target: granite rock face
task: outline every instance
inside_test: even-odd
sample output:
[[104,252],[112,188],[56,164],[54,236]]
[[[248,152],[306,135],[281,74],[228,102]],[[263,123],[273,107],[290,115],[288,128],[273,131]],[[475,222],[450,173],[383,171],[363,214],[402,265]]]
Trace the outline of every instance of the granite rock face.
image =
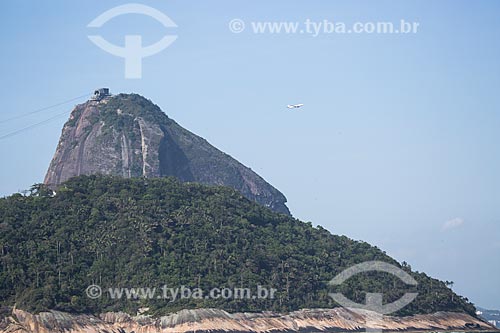
[[238,333],[245,332],[250,333],[281,332],[285,333],[298,332],[359,332],[367,330],[374,330],[388,332],[444,332],[449,331],[472,332],[500,332],[488,323],[464,313],[440,312],[434,314],[403,317],[382,316],[367,310],[343,308],[334,309],[306,309],[285,314],[269,312],[253,313],[228,313],[222,310],[210,309],[183,310],[169,315],[157,318],[142,315],[133,316],[120,312],[111,312],[102,314],[98,317],[91,315],[77,315],[55,311],[42,312],[36,315],[17,309],[0,313],[0,333],[108,333],[162,333],[215,332]]
[[75,107],[63,129],[56,151],[45,177],[45,184],[55,187],[73,176],[94,174],[115,175],[126,177],[158,177],[173,176],[182,181],[232,187],[249,199],[280,213],[290,214],[283,194],[250,169],[211,145],[204,139],[186,130],[164,114],[159,107],[143,97],[135,94],[120,94],[97,101],[92,100]]

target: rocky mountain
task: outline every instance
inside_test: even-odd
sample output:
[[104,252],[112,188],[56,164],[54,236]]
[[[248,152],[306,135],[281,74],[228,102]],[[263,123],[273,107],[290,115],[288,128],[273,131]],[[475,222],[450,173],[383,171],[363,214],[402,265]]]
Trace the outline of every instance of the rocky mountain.
[[61,333],[65,332],[80,333],[97,333],[101,332],[116,333],[186,333],[193,332],[260,333],[273,332],[280,333],[311,332],[358,332],[363,331],[416,332],[436,331],[445,332],[496,332],[494,328],[482,321],[467,314],[444,312],[428,315],[419,315],[404,317],[379,316],[371,311],[356,309],[338,308],[328,310],[317,309],[311,310],[307,309],[286,314],[278,313],[228,313],[222,310],[212,309],[183,310],[169,315],[156,318],[145,316],[131,316],[124,313],[103,313],[98,316],[88,315],[77,315],[55,311],[45,312],[34,315],[18,309],[6,309],[0,312],[0,333]]
[[212,185],[223,185],[236,189],[249,199],[280,213],[289,214],[284,195],[249,168],[211,145],[204,139],[188,131],[171,119],[149,100],[136,94],[121,94],[88,101],[75,107],[63,129],[59,143],[45,178],[45,184],[56,186],[74,176],[95,174],[116,175],[128,178],[133,177],[158,177],[173,176],[184,182],[195,182]]

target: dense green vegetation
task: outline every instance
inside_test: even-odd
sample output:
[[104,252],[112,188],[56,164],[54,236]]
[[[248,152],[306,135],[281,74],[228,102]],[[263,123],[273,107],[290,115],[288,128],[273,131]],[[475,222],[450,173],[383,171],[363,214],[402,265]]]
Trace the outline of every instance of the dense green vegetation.
[[[411,270],[407,264],[401,265],[377,248],[345,237],[332,235],[326,230],[271,211],[246,199],[236,191],[223,187],[212,187],[189,183],[181,183],[171,178],[147,179],[140,178],[130,179],[96,176],[83,176],[70,180],[59,188],[56,195],[42,185],[34,186],[28,195],[16,194],[0,200],[0,305],[14,305],[34,312],[51,309],[73,312],[99,312],[120,310],[133,313],[146,305],[152,314],[161,314],[182,308],[217,307],[231,311],[292,310],[303,308],[337,306],[327,294],[331,290],[328,283],[335,275],[351,265],[369,260],[382,260],[396,265],[409,272],[419,282],[417,299],[397,314],[429,313],[442,310],[474,313],[474,307],[465,299],[455,294],[442,282]],[[93,282],[104,287],[159,287],[166,284],[170,287],[186,286],[208,290],[217,287],[255,287],[259,285],[278,289],[274,299],[184,299],[173,302],[158,299],[114,300],[104,296],[96,300],[86,297],[85,290]],[[393,301],[412,289],[389,274],[371,272],[351,278],[339,289],[348,297],[360,303],[364,302],[366,292],[383,292],[386,302]]]
[[[129,128],[135,125],[133,121],[135,117],[140,117],[147,121],[162,125],[168,124],[171,120],[166,115],[160,108],[149,100],[137,94],[119,94],[106,100],[106,103],[98,105],[101,111],[99,115],[95,117],[95,121],[101,120],[109,124],[112,124],[115,129],[119,130],[123,128]],[[116,112],[120,109],[120,113]]]

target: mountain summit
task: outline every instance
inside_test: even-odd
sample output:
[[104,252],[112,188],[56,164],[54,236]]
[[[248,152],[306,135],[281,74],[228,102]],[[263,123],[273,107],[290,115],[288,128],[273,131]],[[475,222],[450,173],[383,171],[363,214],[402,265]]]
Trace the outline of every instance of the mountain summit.
[[167,116],[157,105],[137,94],[120,94],[112,96],[99,96],[75,107],[63,128],[60,140],[44,181],[47,185],[58,185],[74,176],[95,174],[116,175],[127,178],[136,177],[156,177],[173,176],[184,182],[197,182],[202,184],[227,186],[235,189],[249,199],[280,213],[290,214],[283,194],[250,169],[208,143],[206,140],[188,131]]

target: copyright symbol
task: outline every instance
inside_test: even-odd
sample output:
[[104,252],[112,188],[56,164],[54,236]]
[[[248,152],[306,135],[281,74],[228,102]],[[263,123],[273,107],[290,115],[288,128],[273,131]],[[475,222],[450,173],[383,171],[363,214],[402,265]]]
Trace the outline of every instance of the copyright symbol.
[[97,285],[91,285],[86,288],[86,295],[91,299],[96,299],[101,297],[102,293],[101,287]]
[[229,22],[229,30],[233,33],[242,33],[245,28],[245,22],[240,19],[234,19]]

